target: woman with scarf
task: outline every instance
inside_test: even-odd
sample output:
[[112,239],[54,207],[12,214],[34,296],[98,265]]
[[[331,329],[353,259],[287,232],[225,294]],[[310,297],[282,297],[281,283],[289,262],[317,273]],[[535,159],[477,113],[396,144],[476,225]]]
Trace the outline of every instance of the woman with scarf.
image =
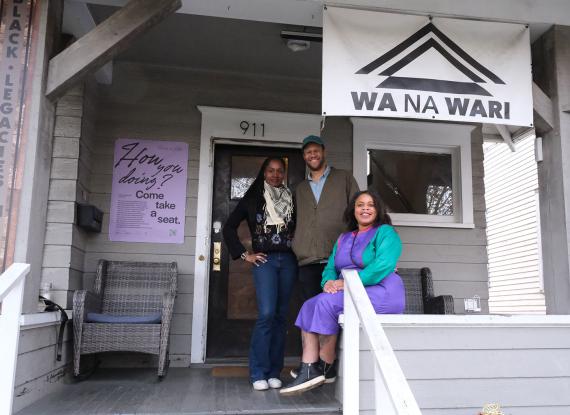
[[[255,390],[266,390],[270,388],[279,388],[283,385],[279,377],[284,364],[284,352],[286,329],[286,320],[290,299],[297,273],[297,260],[291,249],[291,244],[295,225],[292,193],[283,183],[285,176],[285,161],[280,158],[270,157],[264,161],[257,177],[235,209],[230,215],[223,229],[224,238],[233,259],[239,258],[252,264],[258,311],[258,317],[252,335],[249,356],[250,379]],[[243,219],[247,220],[252,240],[253,252],[248,252],[238,238],[237,229]]]

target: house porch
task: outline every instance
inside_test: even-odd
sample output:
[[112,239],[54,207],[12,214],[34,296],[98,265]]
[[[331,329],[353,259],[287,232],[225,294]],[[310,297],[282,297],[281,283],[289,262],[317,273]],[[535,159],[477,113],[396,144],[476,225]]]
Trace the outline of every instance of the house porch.
[[[506,415],[525,415],[538,414],[561,415],[570,413],[570,317],[566,316],[418,315],[385,315],[377,317],[384,329],[423,415],[472,415],[478,413],[485,403],[499,403]],[[58,415],[99,414],[103,415],[154,414],[184,415],[207,414],[290,414],[337,413],[342,410],[343,364],[337,382],[294,397],[280,397],[277,391],[254,392],[247,379],[247,367],[240,366],[193,365],[189,368],[171,368],[162,382],[157,381],[155,368],[99,368],[88,379],[78,382],[71,379],[70,370],[57,390],[19,411],[16,415]],[[374,372],[369,345],[361,333],[359,366],[361,414],[374,414]],[[353,363],[354,359],[341,352],[341,362]],[[14,405],[21,407],[17,396]]]
[[276,390],[261,392],[254,391],[247,380],[247,367],[211,367],[202,365],[189,368],[171,368],[164,380],[158,382],[155,369],[130,368],[126,369],[98,369],[89,379],[79,382],[70,380],[56,392],[44,397],[16,414],[21,415],[63,415],[96,414],[106,415],[155,414],[183,415],[222,414],[331,414],[340,412],[341,407],[334,395],[334,385],[327,385],[298,397],[281,397]]

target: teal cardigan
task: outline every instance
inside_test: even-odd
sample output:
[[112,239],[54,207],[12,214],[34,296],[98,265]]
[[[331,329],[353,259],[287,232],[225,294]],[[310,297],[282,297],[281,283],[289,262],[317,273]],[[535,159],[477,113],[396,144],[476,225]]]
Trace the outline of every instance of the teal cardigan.
[[[364,268],[359,273],[360,278],[365,286],[375,285],[395,270],[397,262],[402,252],[402,243],[397,233],[393,227],[385,224],[379,227],[371,240],[364,250],[362,257]],[[335,280],[339,278],[335,265],[335,258],[338,242],[337,240],[323,272],[321,286],[324,287],[325,283],[330,280]]]

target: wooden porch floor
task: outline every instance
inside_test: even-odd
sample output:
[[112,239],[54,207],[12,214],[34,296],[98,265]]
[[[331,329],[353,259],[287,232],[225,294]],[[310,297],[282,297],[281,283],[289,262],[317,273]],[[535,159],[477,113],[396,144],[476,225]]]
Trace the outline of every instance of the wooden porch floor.
[[326,385],[296,397],[281,397],[276,389],[263,392],[253,391],[246,377],[227,377],[212,375],[212,368],[202,367],[191,368],[171,368],[163,381],[158,382],[155,369],[99,369],[90,377],[84,381],[63,385],[60,391],[47,396],[18,412],[17,415],[113,415],[117,414],[126,415],[134,414],[141,415],[159,414],[166,415],[247,414],[328,414],[341,413],[340,404],[334,397],[335,384]]

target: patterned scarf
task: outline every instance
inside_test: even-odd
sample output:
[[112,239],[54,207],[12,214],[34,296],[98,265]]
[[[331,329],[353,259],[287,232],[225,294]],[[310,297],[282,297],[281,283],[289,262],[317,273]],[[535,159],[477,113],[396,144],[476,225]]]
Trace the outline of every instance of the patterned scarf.
[[264,181],[265,216],[266,216],[265,226],[270,225],[277,225],[277,231],[280,232],[284,224],[290,221],[293,211],[292,193],[286,186],[274,187]]

